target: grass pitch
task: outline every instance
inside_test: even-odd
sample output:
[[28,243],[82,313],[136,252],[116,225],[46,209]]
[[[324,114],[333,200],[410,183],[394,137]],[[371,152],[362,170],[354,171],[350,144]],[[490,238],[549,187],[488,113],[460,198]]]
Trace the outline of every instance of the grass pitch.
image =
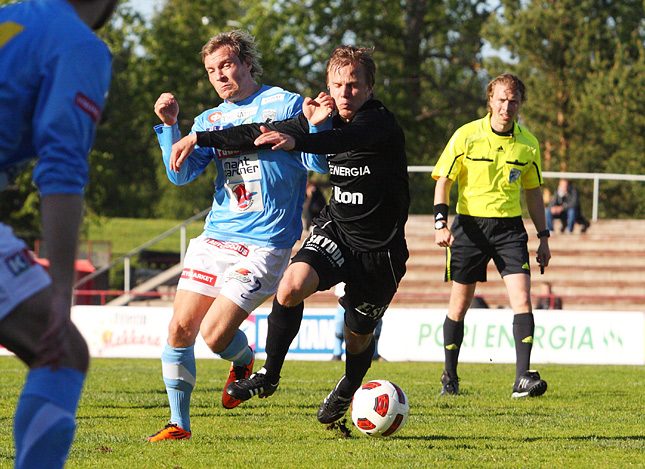
[[[388,379],[401,386],[410,400],[410,415],[404,428],[391,438],[377,439],[361,435],[348,418],[349,438],[337,429],[329,430],[315,420],[318,406],[344,371],[344,363],[287,361],[279,389],[270,399],[253,399],[230,411],[221,407],[221,392],[229,364],[219,360],[197,360],[197,385],[192,398],[192,440],[146,443],[145,437],[161,429],[170,417],[159,360],[127,359],[94,359],[78,413],[78,429],[66,468],[169,468],[174,469],[236,467],[282,468],[411,467],[645,467],[645,372],[644,367],[540,365],[539,371],[550,387],[543,397],[520,400],[510,399],[515,366],[492,364],[460,364],[460,396],[439,397],[442,363],[374,363],[365,379]],[[0,468],[13,466],[12,416],[27,369],[14,357],[0,357],[0,419],[5,430],[0,436]]]

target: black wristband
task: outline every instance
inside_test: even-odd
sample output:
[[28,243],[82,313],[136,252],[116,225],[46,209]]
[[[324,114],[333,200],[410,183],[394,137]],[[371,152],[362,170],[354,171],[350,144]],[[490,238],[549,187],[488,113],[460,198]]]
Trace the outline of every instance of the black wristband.
[[447,222],[448,218],[449,205],[448,207],[448,205],[444,203],[439,203],[441,204],[435,204],[434,207],[434,215],[435,221],[443,221]]
[[547,228],[547,230],[541,231],[537,233],[537,237],[540,238],[546,237],[546,238],[550,237],[550,232]]

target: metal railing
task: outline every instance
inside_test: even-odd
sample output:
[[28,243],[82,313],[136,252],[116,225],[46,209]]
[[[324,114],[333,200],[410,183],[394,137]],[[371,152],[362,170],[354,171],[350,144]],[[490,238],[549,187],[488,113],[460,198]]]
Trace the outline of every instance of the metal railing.
[[[563,178],[569,179],[592,180],[593,184],[592,213],[592,221],[598,221],[598,214],[600,187],[600,180],[634,181],[645,182],[645,175],[632,175],[605,173],[561,172],[546,171],[541,174],[545,178],[554,178],[558,179]],[[431,173],[435,166],[409,166],[408,171],[412,173]]]
[[74,286],[75,290],[107,271],[119,264],[123,262],[124,266],[124,286],[123,291],[127,293],[131,291],[130,264],[130,259],[149,247],[179,231],[180,233],[180,262],[183,264],[187,244],[186,227],[193,222],[204,218],[206,214],[210,211],[209,207],[176,226],[170,229],[138,247],[122,255],[110,263],[100,268],[79,280]]

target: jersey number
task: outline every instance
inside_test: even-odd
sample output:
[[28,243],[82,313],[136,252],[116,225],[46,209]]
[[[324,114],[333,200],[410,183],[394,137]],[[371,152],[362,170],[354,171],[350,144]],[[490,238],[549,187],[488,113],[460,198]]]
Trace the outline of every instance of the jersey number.
[[24,30],[24,26],[14,22],[9,21],[4,23],[0,24],[0,48],[2,47],[10,40],[15,36]]

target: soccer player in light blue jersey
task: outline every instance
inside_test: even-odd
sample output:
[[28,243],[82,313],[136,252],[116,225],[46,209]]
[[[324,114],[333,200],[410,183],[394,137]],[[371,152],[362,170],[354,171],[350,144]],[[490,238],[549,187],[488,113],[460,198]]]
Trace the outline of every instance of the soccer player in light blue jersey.
[[[180,168],[170,161],[172,145],[181,138],[177,123],[179,105],[172,93],[162,93],[155,104],[155,112],[162,122],[156,129],[169,180],[178,185],[192,182],[211,162],[218,166],[213,203],[202,234],[191,241],[187,251],[174,303],[173,316],[169,325],[168,342],[162,356],[162,370],[171,409],[170,421],[163,429],[147,439],[152,442],[170,439],[187,439],[191,437],[190,400],[196,377],[194,342],[200,332],[210,349],[224,359],[232,362],[228,378],[222,387],[252,374],[254,354],[240,326],[250,313],[276,292],[279,281],[290,259],[292,247],[302,234],[301,216],[308,169],[323,173],[328,171],[326,156],[281,150],[223,151],[216,148],[195,148]],[[262,72],[257,45],[248,33],[237,30],[213,36],[204,46],[201,55],[210,81],[223,103],[196,116],[191,132],[222,129],[249,122],[262,123],[291,118],[302,112],[304,100],[298,95],[276,87],[258,84],[255,80]],[[320,103],[308,99],[305,105],[312,132],[332,128],[327,118],[333,108],[332,99],[320,98]],[[240,402],[223,391],[222,403],[225,408],[235,408]]]
[[30,160],[37,159],[33,177],[41,197],[42,235],[47,247],[50,263],[49,274],[35,262],[24,242],[16,237],[9,226],[0,223],[0,343],[19,357],[30,368],[18,403],[14,421],[15,468],[61,468],[65,463],[75,432],[75,415],[89,363],[88,346],[70,318],[71,298],[74,275],[74,263],[83,204],[83,192],[88,180],[88,157],[109,85],[111,73],[111,55],[107,47],[91,30],[99,28],[111,16],[118,0],[34,0],[0,7],[0,175],[0,190],[4,189]]

